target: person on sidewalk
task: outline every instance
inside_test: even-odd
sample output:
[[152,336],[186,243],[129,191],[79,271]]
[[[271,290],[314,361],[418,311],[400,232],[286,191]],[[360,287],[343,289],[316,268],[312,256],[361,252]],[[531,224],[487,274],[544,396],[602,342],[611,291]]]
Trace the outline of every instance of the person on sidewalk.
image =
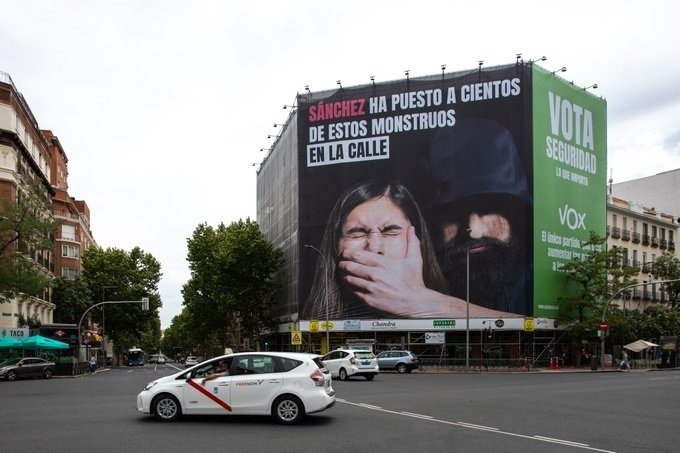
[[630,366],[629,359],[628,355],[626,351],[623,351],[622,355],[622,359],[620,365],[619,371],[630,371]]
[[96,357],[93,353],[90,360],[90,373],[95,373],[96,371],[97,364]]

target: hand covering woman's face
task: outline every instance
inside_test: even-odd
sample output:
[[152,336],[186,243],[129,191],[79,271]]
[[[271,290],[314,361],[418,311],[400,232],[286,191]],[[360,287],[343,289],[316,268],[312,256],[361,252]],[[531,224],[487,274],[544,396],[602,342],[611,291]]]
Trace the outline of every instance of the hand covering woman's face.
[[397,205],[388,198],[380,197],[363,203],[354,208],[347,216],[342,227],[342,234],[338,245],[339,251],[365,250],[391,257],[402,258],[406,256],[407,246],[407,231],[411,223]]

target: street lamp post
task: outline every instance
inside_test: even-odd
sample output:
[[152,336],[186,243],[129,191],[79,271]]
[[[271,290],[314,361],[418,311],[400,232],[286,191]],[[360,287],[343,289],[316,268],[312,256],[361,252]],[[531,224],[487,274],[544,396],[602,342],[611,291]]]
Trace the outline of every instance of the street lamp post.
[[[470,337],[470,329],[469,325],[470,319],[470,266],[469,256],[470,248],[469,243],[466,248],[466,371],[469,371],[469,359]],[[471,230],[472,229],[468,228],[467,227],[466,231],[469,240]]]
[[[632,288],[646,285],[651,283],[649,282],[644,282],[642,283],[638,283],[631,285],[625,287],[616,292],[609,300],[605,306],[603,310],[602,319],[602,323],[606,322],[605,321],[607,309],[612,302],[618,295],[627,290]],[[601,346],[601,356],[600,360],[601,366],[604,370],[605,361],[604,360],[605,338],[604,332],[602,333]],[[671,283],[680,281],[680,277],[679,279],[673,279],[650,282],[653,284],[658,284]]]
[[[326,319],[325,323],[327,352],[331,351],[330,350],[329,323],[329,307],[328,294],[324,293],[326,298],[325,303]],[[327,288],[327,274],[326,263],[323,255],[320,250],[313,246],[305,243],[304,247],[309,248],[317,252],[322,262],[323,268],[324,279],[323,283],[325,288]]]
[[141,303],[142,307],[142,310],[147,311],[149,310],[149,298],[144,296],[141,300],[131,301],[104,301],[93,305],[86,310],[82,315],[79,321],[77,333],[78,333],[78,360],[81,360],[82,346],[81,325],[83,320],[88,312],[96,307],[101,306],[99,305],[114,304]]

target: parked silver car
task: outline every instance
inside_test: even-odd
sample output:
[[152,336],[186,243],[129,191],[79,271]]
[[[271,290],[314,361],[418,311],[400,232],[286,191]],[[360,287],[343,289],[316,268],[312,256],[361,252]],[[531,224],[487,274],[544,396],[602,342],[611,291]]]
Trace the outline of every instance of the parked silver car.
[[410,373],[413,369],[417,369],[419,366],[419,359],[414,354],[407,350],[390,350],[381,352],[377,355],[377,359],[380,370],[394,370],[402,374],[405,373]]

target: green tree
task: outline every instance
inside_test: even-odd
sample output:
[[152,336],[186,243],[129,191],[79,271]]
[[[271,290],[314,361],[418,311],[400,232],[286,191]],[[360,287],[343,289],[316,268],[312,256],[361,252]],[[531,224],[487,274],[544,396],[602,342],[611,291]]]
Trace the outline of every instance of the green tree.
[[16,202],[5,199],[0,200],[0,303],[8,301],[18,295],[25,295],[37,297],[42,297],[43,291],[49,286],[49,279],[33,261],[39,256],[44,256],[53,250],[56,225],[51,214],[51,201],[46,190],[39,187],[29,186],[24,190],[19,192]]
[[260,333],[275,326],[272,309],[276,285],[272,277],[283,264],[282,252],[265,239],[256,222],[247,219],[213,228],[205,224],[199,225],[188,242],[188,256],[191,278],[183,287],[184,303],[190,318],[187,324],[199,330],[204,348],[216,347],[223,348],[239,344],[242,337],[248,337],[258,346]]
[[583,339],[594,338],[605,307],[611,297],[619,290],[633,283],[638,271],[635,267],[622,266],[623,249],[614,247],[606,248],[606,239],[591,231],[589,239],[581,244],[582,253],[579,257],[567,262],[562,268],[567,280],[566,292],[567,296],[559,298],[559,310],[557,318],[558,322],[569,325],[572,333],[576,336]]
[[[145,297],[149,297],[149,312],[142,311],[141,304],[106,304],[103,309],[95,309],[90,312],[91,317],[101,323],[104,315],[105,330],[120,350],[136,346],[148,351],[158,349],[160,342],[160,320],[158,316],[161,300],[158,291],[158,284],[162,275],[160,263],[151,255],[136,247],[129,252],[116,248],[103,249],[91,247],[82,254],[83,272],[83,279],[94,298],[90,306],[102,301],[103,296],[108,301],[137,301]],[[103,287],[108,287],[104,293]]]
[[680,311],[673,308],[657,305],[649,307],[641,314],[636,333],[638,338],[649,339],[657,339],[661,336],[667,336],[680,335]]
[[170,326],[165,329],[161,343],[161,351],[166,355],[176,359],[180,356],[188,356],[197,352],[193,350],[198,343],[199,338],[196,337],[196,333],[189,325],[189,314],[186,307],[181,313],[173,318]]
[[671,308],[676,309],[680,309],[680,259],[678,258],[672,253],[665,251],[663,255],[656,259],[652,266],[652,272],[657,280],[679,280],[671,283],[667,283],[663,285],[665,291],[668,296]]
[[52,300],[56,307],[54,311],[54,322],[59,323],[68,323],[77,324],[83,314],[92,304],[92,296],[91,292],[83,280],[79,278],[73,280],[61,277],[52,280]]

